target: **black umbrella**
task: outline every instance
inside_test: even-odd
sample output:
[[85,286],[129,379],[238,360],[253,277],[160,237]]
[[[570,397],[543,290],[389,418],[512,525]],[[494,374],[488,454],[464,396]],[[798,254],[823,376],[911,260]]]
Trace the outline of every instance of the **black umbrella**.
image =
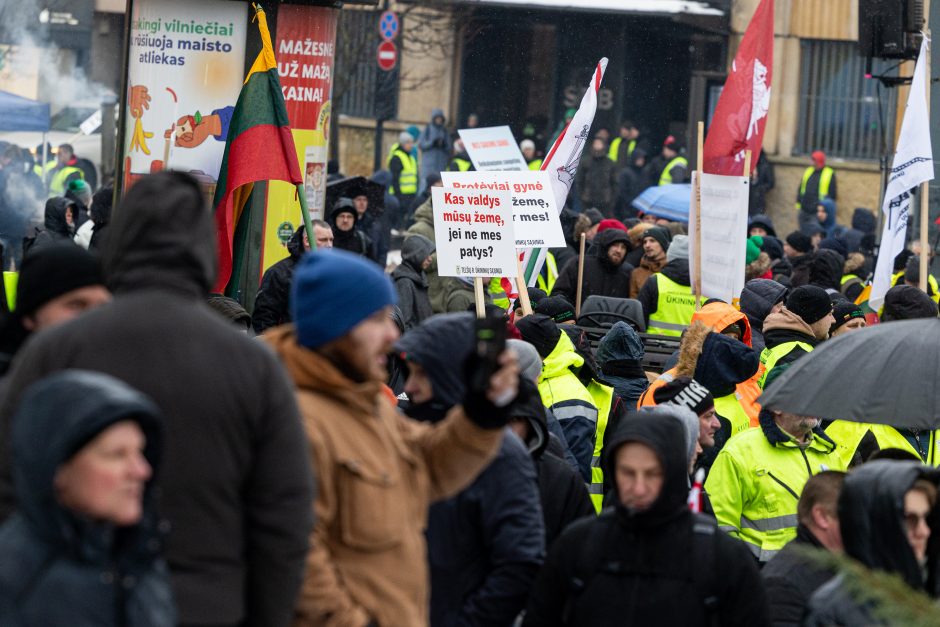
[[896,427],[918,429],[940,429],[940,319],[933,318],[885,323],[851,332],[825,342],[809,354],[799,359],[770,385],[759,400],[763,407],[801,415],[890,425]]
[[364,194],[368,197],[369,204],[367,211],[380,216],[384,211],[384,205],[385,187],[379,183],[371,181],[362,176],[350,177],[326,183],[325,214],[328,218],[337,200],[344,197],[351,198]]

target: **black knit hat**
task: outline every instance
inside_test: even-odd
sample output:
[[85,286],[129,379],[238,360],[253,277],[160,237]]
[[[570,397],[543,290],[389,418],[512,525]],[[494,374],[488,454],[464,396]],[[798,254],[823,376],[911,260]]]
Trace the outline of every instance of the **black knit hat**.
[[592,226],[599,224],[604,218],[603,214],[597,209],[593,208],[590,208],[581,213],[590,220],[591,227]]
[[852,319],[859,318],[864,319],[865,315],[861,308],[857,305],[848,301],[836,303],[833,309],[833,314],[835,321],[830,330],[830,334],[843,325]]
[[804,285],[793,290],[788,297],[786,303],[786,308],[801,318],[808,324],[812,324],[820,320],[833,311],[832,303],[828,294],[824,289],[813,285]]
[[543,314],[553,319],[554,322],[561,323],[575,320],[575,314],[574,307],[568,300],[561,296],[551,296],[541,299],[534,307],[534,312],[538,314]]
[[522,336],[523,340],[533,345],[543,360],[550,355],[558,343],[562,332],[551,318],[542,314],[534,314],[517,321],[516,326]]
[[884,305],[881,317],[881,322],[925,318],[936,318],[938,314],[938,306],[929,296],[917,288],[909,285],[898,285],[893,287],[885,294]]
[[61,242],[31,251],[25,256],[20,271],[17,294],[16,313],[19,317],[30,316],[50,301],[76,289],[96,285],[104,286],[104,280],[99,262],[94,256],[76,244],[69,242]]
[[810,237],[800,231],[795,231],[786,236],[786,243],[792,248],[798,252],[803,253],[807,253],[811,251],[812,247],[812,242]]
[[652,228],[651,228],[642,233],[642,238],[650,237],[655,239],[661,246],[664,253],[668,251],[669,245],[673,237],[667,228],[657,226]]
[[688,408],[699,416],[714,407],[714,397],[708,389],[690,377],[678,377],[654,391],[653,396],[654,400],[657,405],[668,403]]

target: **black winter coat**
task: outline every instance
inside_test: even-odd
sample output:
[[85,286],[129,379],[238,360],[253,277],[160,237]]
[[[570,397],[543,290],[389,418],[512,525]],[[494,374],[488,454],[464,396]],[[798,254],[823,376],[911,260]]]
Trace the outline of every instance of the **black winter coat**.
[[576,186],[584,209],[596,208],[606,217],[613,217],[613,211],[619,195],[618,169],[615,163],[608,158],[606,154],[599,155],[587,154],[581,159],[576,175]]
[[90,440],[118,422],[133,419],[146,436],[144,455],[155,474],[159,467],[162,434],[156,407],[147,398],[112,378],[91,372],[69,371],[49,378],[30,389],[18,416],[14,444],[18,453],[16,463],[16,488],[21,506],[19,512],[0,527],[0,623],[5,627],[38,627],[66,625],[78,627],[174,627],[176,618],[168,570],[159,554],[163,543],[153,502],[152,475],[145,488],[142,519],[134,526],[119,528],[110,523],[91,520],[60,505],[55,496],[54,478],[57,468]]
[[815,549],[819,551],[825,550],[809,529],[801,524],[797,528],[797,536],[766,564],[761,572],[769,603],[771,621],[775,627],[798,627],[801,623],[811,596],[821,586],[834,576],[835,572],[827,567],[823,567],[806,556],[805,552]]
[[192,178],[176,171],[145,177],[130,190],[113,221],[103,261],[106,277],[116,297],[111,303],[36,336],[21,351],[9,376],[11,390],[0,406],[0,516],[8,516],[15,505],[10,482],[9,420],[26,386],[52,372],[68,368],[80,368],[111,374],[150,396],[166,418],[166,462],[156,482],[161,489],[160,510],[173,527],[165,549],[181,623],[237,624],[268,627],[289,626],[302,578],[312,521],[314,487],[308,449],[289,377],[268,348],[240,333],[203,302],[216,276],[215,231],[210,212],[203,206],[202,191]]
[[[626,232],[615,229],[609,229],[596,236],[594,241],[595,255],[591,256],[585,253],[582,294],[582,304],[589,296],[594,295],[621,298],[629,298],[630,277],[634,267],[624,261],[620,266],[613,266],[607,257],[607,251],[612,244],[619,242],[625,243],[629,251],[630,245],[629,238]],[[552,291],[552,295],[563,295],[570,303],[575,304],[577,293],[578,257],[573,257],[562,269]]]
[[302,224],[293,234],[287,245],[289,256],[272,265],[264,274],[255,301],[252,319],[252,325],[256,333],[260,334],[267,329],[287,323],[292,320],[289,308],[289,298],[294,270],[304,253],[303,238],[305,228]]
[[420,235],[414,235],[405,240],[402,246],[402,262],[391,275],[398,295],[398,305],[400,309],[404,332],[413,328],[434,314],[432,308],[428,292],[429,286],[425,272],[421,267],[424,260],[434,252],[435,248],[434,243]]
[[[702,542],[692,528],[705,522],[689,512],[686,502],[688,491],[686,447],[675,444],[686,440],[685,428],[678,419],[633,413],[624,421],[604,452],[605,475],[612,471],[615,452],[628,441],[639,441],[654,449],[663,464],[664,478],[659,498],[646,510],[635,511],[618,504],[598,516],[581,520],[570,526],[554,544],[538,577],[523,623],[525,627],[561,626],[610,627],[626,625],[651,625],[697,627],[712,624],[704,606],[706,597],[717,597],[717,625],[753,627],[768,625],[766,598],[755,562],[744,544],[713,527],[704,542],[713,542],[711,572],[696,578],[695,569],[710,568],[696,559],[695,541]],[[700,589],[699,582],[710,582],[708,591]]]
[[799,256],[790,258],[792,269],[790,277],[790,285],[791,289],[809,284],[810,280],[810,269],[815,258],[815,253],[811,252]]
[[760,352],[766,346],[763,334],[763,327],[764,321],[773,307],[784,299],[787,293],[787,288],[776,281],[765,279],[753,279],[745,284],[740,299],[740,310],[747,316],[751,329],[751,345],[754,350]]
[[44,223],[42,228],[38,228],[34,238],[27,238],[24,242],[24,254],[58,242],[66,241],[73,242],[74,229],[67,224],[66,213],[69,206],[73,208],[73,219],[77,217],[77,204],[62,197],[53,197],[46,201],[44,212]]

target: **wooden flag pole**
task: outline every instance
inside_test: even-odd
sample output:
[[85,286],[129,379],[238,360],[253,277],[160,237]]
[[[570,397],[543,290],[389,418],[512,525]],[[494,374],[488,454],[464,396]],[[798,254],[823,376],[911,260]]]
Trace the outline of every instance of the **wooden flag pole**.
[[[920,230],[919,289],[928,294],[928,273],[930,252],[928,239],[929,227],[929,210],[928,206],[929,188],[929,182],[921,183],[920,196]],[[926,61],[926,99],[927,111],[930,112],[931,88],[931,57],[929,49]],[[929,0],[924,7],[926,21],[929,11]],[[923,36],[930,38],[930,32],[929,27]]]
[[473,281],[475,298],[476,312],[477,318],[484,319],[486,315],[485,306],[485,301],[483,283],[482,277],[474,277]]
[[585,253],[586,233],[582,233],[580,238],[579,257],[576,297],[575,310],[575,319],[579,318],[581,305],[583,281],[584,259]]
[[704,122],[698,122],[697,137],[697,172],[696,183],[694,191],[696,198],[695,233],[695,273],[693,279],[693,288],[695,299],[695,310],[700,309],[702,292],[701,287],[701,240],[701,183],[704,172],[703,162],[704,150]]
[[517,254],[517,275],[516,280],[519,298],[522,307],[523,315],[527,316],[532,314],[532,308],[528,293],[528,287],[526,284],[521,260]]
[[752,154],[750,150],[745,150],[744,171],[744,177],[750,179],[750,177]]

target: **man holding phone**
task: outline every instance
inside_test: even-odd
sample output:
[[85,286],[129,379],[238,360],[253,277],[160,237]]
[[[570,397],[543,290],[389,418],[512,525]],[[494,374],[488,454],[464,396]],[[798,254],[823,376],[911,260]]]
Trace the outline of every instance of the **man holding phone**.
[[[513,353],[504,350],[496,360],[496,368],[482,393],[469,390],[443,420],[433,425],[406,419],[385,395],[386,361],[399,334],[389,315],[397,297],[389,278],[373,263],[350,253],[334,250],[307,254],[297,266],[291,293],[292,324],[272,329],[264,337],[282,359],[294,382],[317,477],[316,522],[307,559],[307,574],[295,613],[297,624],[390,625],[427,625],[428,609],[422,600],[429,598],[424,530],[430,503],[454,495],[470,483],[495,455],[502,441],[508,406],[518,390],[518,367]],[[470,359],[466,370],[471,379],[486,360]]]

